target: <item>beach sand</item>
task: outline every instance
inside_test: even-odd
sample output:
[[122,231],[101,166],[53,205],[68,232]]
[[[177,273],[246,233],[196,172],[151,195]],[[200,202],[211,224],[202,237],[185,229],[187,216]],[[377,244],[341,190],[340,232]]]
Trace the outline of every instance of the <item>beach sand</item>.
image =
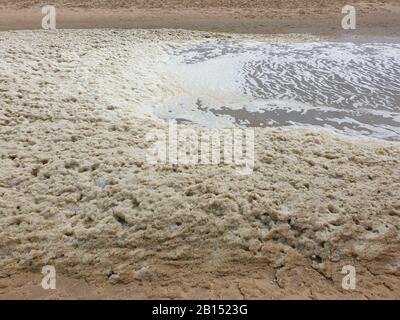
[[[0,299],[84,298],[249,299],[279,299],[286,298],[315,299],[377,299],[400,298],[400,199],[400,144],[376,139],[343,136],[326,130],[255,128],[255,161],[252,175],[237,175],[233,165],[195,165],[149,164],[145,156],[150,144],[144,137],[152,129],[167,130],[167,125],[144,108],[143,100],[164,94],[163,73],[164,56],[171,50],[212,39],[257,39],[261,41],[307,41],[316,37],[305,35],[242,35],[176,30],[92,30],[25,31],[0,32],[0,258]],[[40,285],[43,265],[54,265],[57,271],[57,290],[43,290]],[[356,290],[342,289],[342,268],[347,265],[355,266],[357,273]]]
[[[16,1],[0,0],[0,30],[41,29],[41,5],[54,4],[57,9],[57,27],[61,29],[114,28],[129,29],[133,28],[150,29],[158,29],[162,28],[194,30],[217,32],[272,34],[291,33],[307,33],[334,36],[349,35],[358,35],[395,36],[400,34],[400,3],[396,0],[345,1],[341,0],[292,0],[288,1],[268,0],[208,0],[204,1],[182,0],[137,0],[105,1],[55,0],[50,2],[37,0],[22,0]],[[345,30],[341,29],[342,11],[343,6],[349,4],[354,5],[357,11],[357,30]]]

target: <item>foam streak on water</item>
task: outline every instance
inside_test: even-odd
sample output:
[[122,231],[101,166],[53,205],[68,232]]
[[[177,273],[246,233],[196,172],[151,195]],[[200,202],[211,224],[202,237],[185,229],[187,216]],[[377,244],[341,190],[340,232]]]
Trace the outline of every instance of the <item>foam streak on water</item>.
[[175,53],[168,63],[167,72],[173,94],[167,97],[159,104],[154,106],[154,113],[165,119],[172,118],[202,126],[223,126],[236,125],[268,127],[273,126],[318,127],[330,128],[348,134],[363,135],[400,141],[400,43],[335,43],[331,42],[313,43],[278,43],[210,41]]

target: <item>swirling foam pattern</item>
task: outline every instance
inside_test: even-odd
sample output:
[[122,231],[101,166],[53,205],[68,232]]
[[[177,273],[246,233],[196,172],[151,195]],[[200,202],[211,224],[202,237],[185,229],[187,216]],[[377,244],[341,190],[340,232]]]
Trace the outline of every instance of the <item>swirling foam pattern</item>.
[[163,108],[157,107],[158,115],[164,118],[175,118],[199,125],[213,126],[235,124],[247,126],[307,126],[330,128],[344,133],[369,136],[400,141],[400,43],[348,43],[330,42],[308,43],[267,43],[247,41],[209,41],[175,53],[171,58],[169,64],[170,77],[177,87],[174,96],[163,101]]

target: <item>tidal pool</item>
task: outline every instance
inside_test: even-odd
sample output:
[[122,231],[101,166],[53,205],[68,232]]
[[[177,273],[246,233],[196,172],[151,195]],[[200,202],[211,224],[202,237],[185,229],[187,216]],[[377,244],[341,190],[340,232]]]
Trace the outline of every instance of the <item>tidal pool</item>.
[[400,141],[400,41],[375,42],[371,43],[366,41],[350,42],[274,43],[267,43],[252,41],[239,41],[213,40],[182,50],[175,51],[169,58],[167,69],[169,85],[169,94],[152,106],[154,114],[165,120],[174,119],[181,123],[189,123],[195,126],[218,127],[237,126],[264,127],[320,127],[332,129],[349,135],[361,135]]

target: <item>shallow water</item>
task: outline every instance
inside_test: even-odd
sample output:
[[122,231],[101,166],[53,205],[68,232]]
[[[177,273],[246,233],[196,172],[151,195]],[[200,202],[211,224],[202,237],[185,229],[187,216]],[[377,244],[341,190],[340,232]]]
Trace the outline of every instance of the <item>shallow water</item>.
[[168,60],[168,73],[174,84],[173,92],[159,104],[154,106],[154,113],[164,119],[175,119],[195,125],[212,127],[238,125],[243,126],[275,127],[280,126],[330,128],[346,134],[371,136],[391,140],[400,140],[400,41],[391,41],[370,43],[363,41],[347,42],[291,43],[265,43],[249,41],[209,41],[187,49],[175,52]]

